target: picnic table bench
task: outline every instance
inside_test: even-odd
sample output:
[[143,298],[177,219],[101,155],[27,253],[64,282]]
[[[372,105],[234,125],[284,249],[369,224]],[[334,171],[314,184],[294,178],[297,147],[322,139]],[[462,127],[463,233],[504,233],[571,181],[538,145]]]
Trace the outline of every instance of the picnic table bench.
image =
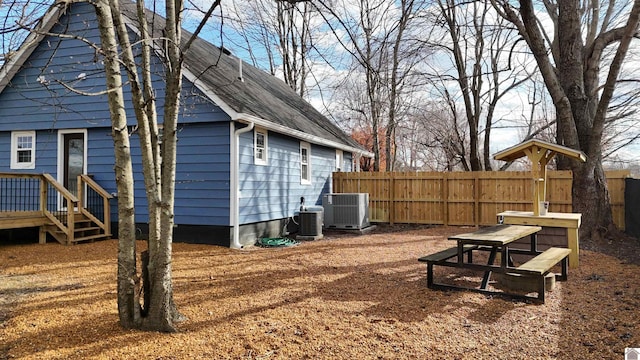
[[[483,228],[473,232],[450,236],[449,240],[457,240],[457,246],[422,257],[417,260],[427,263],[427,287],[434,289],[463,289],[496,295],[504,295],[515,298],[529,299],[543,304],[545,300],[545,278],[554,266],[560,263],[562,274],[555,277],[559,280],[565,281],[568,276],[568,264],[567,259],[572,250],[552,247],[542,252],[537,249],[536,233],[542,229],[537,226],[509,225],[497,225],[491,227]],[[506,274],[519,274],[529,278],[537,284],[537,298],[526,295],[495,291],[487,289],[491,272]],[[485,273],[479,288],[472,288],[448,284],[437,283],[434,281],[433,270],[434,266],[441,266],[481,271]],[[530,255],[532,258],[519,266],[514,266],[509,253]],[[529,249],[510,248],[511,242],[530,236],[530,245]],[[474,251],[489,251],[489,256],[486,264],[474,262],[472,255]],[[495,266],[494,262],[499,252],[501,255],[500,264]],[[464,254],[467,254],[467,262],[464,261]]]

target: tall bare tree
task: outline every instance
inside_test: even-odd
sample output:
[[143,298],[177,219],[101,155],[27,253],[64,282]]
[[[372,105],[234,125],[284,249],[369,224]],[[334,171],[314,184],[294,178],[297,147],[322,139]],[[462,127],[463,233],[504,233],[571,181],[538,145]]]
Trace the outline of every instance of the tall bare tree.
[[[162,331],[175,331],[175,321],[183,319],[173,300],[171,268],[171,255],[173,232],[173,212],[177,130],[182,74],[182,59],[191,42],[181,40],[181,15],[183,8],[181,0],[166,2],[167,21],[149,15],[142,0],[121,6],[117,0],[86,1],[94,6],[100,39],[97,43],[68,27],[62,27],[63,33],[50,33],[45,24],[52,26],[58,17],[80,1],[58,2],[47,10],[35,3],[25,2],[22,14],[8,14],[17,25],[15,29],[26,29],[34,33],[37,42],[45,36],[57,36],[61,41],[77,41],[84,44],[103,61],[115,156],[114,166],[118,197],[119,242],[118,247],[118,312],[122,327]],[[125,82],[131,87],[132,108],[135,112],[140,143],[145,187],[148,202],[149,224],[148,250],[143,254],[142,274],[138,274],[135,224],[134,183],[130,140],[124,92]],[[152,86],[152,56],[161,56],[165,66],[165,96],[163,109],[156,108],[155,92]],[[157,120],[159,111],[163,111],[163,146],[160,146]],[[73,89],[73,85],[57,80],[65,88],[83,95],[101,95],[105,92],[93,94]],[[218,5],[218,0],[212,4],[206,19]],[[149,23],[154,25],[156,33],[150,34]],[[136,29],[132,32],[127,24],[135,24]],[[138,38],[130,40],[131,33],[135,33]],[[22,46],[34,46],[32,42]]]
[[[116,163],[115,169],[118,192],[119,243],[118,258],[118,305],[121,324],[125,327],[169,332],[175,330],[175,322],[183,319],[174,303],[171,270],[172,240],[173,236],[177,130],[182,82],[182,68],[183,56],[202,27],[200,26],[188,41],[182,41],[181,15],[184,10],[182,0],[165,2],[166,21],[159,22],[159,17],[146,11],[142,0],[135,3],[135,22],[139,39],[135,42],[131,41],[127,25],[123,9],[117,0],[96,0],[94,4],[98,20],[110,108]],[[145,188],[148,202],[149,222],[148,253],[143,256],[142,274],[138,275],[136,263],[133,176],[123,90],[123,68],[131,88],[132,100],[139,133]],[[162,54],[165,67],[165,95],[163,108],[162,147],[158,139],[157,110],[152,83],[151,61],[154,54]],[[133,52],[134,43],[140,43],[141,58],[137,63]],[[213,2],[204,19],[208,18],[221,1]],[[157,28],[160,24],[162,37],[150,32],[150,28]],[[139,299],[141,290],[144,296]]]
[[[620,72],[634,37],[638,36],[640,17],[640,1],[620,3],[612,1],[599,2],[595,1],[583,2],[578,0],[546,1],[537,8],[532,0],[520,0],[517,9],[511,1],[493,0],[496,9],[517,28],[520,34],[526,41],[534,56],[556,109],[558,142],[574,149],[583,151],[587,156],[587,162],[568,161],[568,166],[574,173],[572,190],[573,210],[583,214],[581,233],[583,239],[608,237],[612,233],[617,233],[612,217],[609,194],[602,164],[603,156],[603,139],[605,135],[607,115],[617,84]],[[548,18],[542,19],[538,16],[545,10]]]
[[244,0],[234,0],[223,3],[225,10],[222,18],[229,32],[220,33],[222,43],[229,47],[232,52],[236,49],[246,53],[254,65],[282,78],[288,85],[302,97],[306,97],[310,86],[307,82],[312,74],[313,65],[317,58],[323,56],[318,53],[320,49],[316,42],[320,40],[320,35],[313,26],[319,19],[317,12],[309,1]]
[[[370,125],[372,137],[372,151],[375,155],[373,170],[377,171],[381,170],[381,152],[384,147],[385,169],[389,171],[393,170],[395,154],[394,155],[395,134],[398,123],[403,118],[407,99],[416,89],[413,77],[416,73],[415,68],[428,54],[427,48],[417,40],[419,31],[424,31],[416,22],[420,20],[420,13],[428,4],[422,0],[401,0],[397,1],[369,0],[346,1],[342,0],[337,2],[317,1],[318,6],[328,25],[345,51],[351,56],[352,65],[348,75],[357,78],[353,80],[342,79],[341,85],[351,81],[362,82],[365,96],[360,104],[355,104],[349,99],[350,110],[359,116],[363,116]],[[379,138],[382,132],[384,139]]]
[[282,61],[283,71],[285,82],[303,98],[306,90],[306,81],[308,74],[307,56],[312,45],[310,27],[311,7],[308,2],[298,3],[290,3],[280,1],[276,3],[277,13],[278,33],[280,44],[279,48]]
[[443,58],[449,58],[451,62],[451,69],[445,68],[446,62],[440,61],[435,76],[452,80],[457,85],[455,89],[447,82],[439,82],[445,86],[451,86],[446,97],[459,98],[454,94],[459,94],[468,127],[468,139],[460,139],[469,142],[467,146],[460,144],[460,148],[466,148],[466,154],[461,154],[464,165],[473,171],[491,170],[490,152],[491,132],[495,119],[496,110],[499,106],[502,98],[518,89],[524,83],[530,80],[533,69],[528,70],[526,62],[513,50],[518,50],[517,33],[505,26],[506,21],[498,18],[488,2],[470,2],[454,0],[437,0],[438,10],[433,16],[436,24],[442,24],[443,32],[429,41],[432,46],[436,47]]
[[468,144],[466,133],[469,129],[462,122],[458,113],[455,102],[446,102],[446,95],[425,96],[419,104],[411,109],[407,120],[398,126],[398,152],[402,155],[398,162],[398,167],[406,171],[426,170],[433,171],[442,171],[469,170],[466,159],[465,150]]

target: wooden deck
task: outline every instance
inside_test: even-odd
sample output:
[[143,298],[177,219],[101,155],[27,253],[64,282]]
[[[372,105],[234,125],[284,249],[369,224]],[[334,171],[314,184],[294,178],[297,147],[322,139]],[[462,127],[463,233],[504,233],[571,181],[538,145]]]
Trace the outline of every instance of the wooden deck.
[[[63,244],[71,244],[82,241],[90,241],[100,239],[107,239],[111,237],[110,224],[110,210],[109,201],[112,196],[86,175],[79,175],[77,197],[66,189],[48,174],[26,174],[0,173],[0,192],[2,196],[0,200],[0,229],[39,228],[39,243],[45,243],[48,235]],[[62,208],[61,204],[67,205]]]
[[0,229],[10,229],[19,228],[38,227],[47,224],[47,218],[42,212],[36,211],[22,211],[20,212],[13,212],[9,213],[5,212],[0,212]]

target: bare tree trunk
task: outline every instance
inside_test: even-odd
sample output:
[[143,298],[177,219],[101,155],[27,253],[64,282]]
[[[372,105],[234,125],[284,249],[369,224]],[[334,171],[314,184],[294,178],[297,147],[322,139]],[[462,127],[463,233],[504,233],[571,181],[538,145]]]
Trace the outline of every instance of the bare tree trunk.
[[306,80],[308,73],[307,56],[309,52],[311,14],[309,5],[305,2],[299,5],[293,2],[276,1],[277,30],[277,34],[281,52],[284,81],[303,98],[306,94]]
[[[100,24],[101,38],[105,48],[105,63],[109,93],[109,104],[112,115],[114,139],[116,146],[116,171],[118,180],[120,229],[118,299],[121,323],[124,327],[169,332],[176,331],[175,322],[185,319],[178,311],[173,297],[171,265],[174,212],[177,130],[182,81],[181,16],[183,9],[181,0],[167,2],[166,7],[167,18],[164,31],[166,64],[163,142],[161,153],[158,139],[157,112],[152,86],[151,61],[151,37],[146,27],[147,20],[143,1],[136,2],[142,48],[141,65],[136,64],[128,34],[117,0],[101,0],[96,5],[96,13]],[[121,61],[127,72],[132,92],[133,107],[136,115],[139,134],[146,194],[148,199],[149,229],[148,250],[143,254],[142,285],[137,276],[136,261],[133,178],[122,83],[118,54],[118,44],[122,50]],[[220,3],[216,0],[211,6],[207,18]],[[144,295],[143,307],[139,300],[140,289]],[[185,50],[191,45],[191,40],[184,45]],[[118,43],[113,29],[117,29]],[[142,82],[138,76],[142,73]]]
[[461,6],[473,6],[473,23],[477,32],[474,47],[473,69],[471,74],[467,74],[466,51],[468,50],[462,48],[466,43],[467,40],[460,38],[460,30],[462,26],[457,21],[458,11],[463,11],[458,6],[454,0],[440,0],[438,3],[447,25],[447,30],[452,40],[451,51],[453,54],[457,76],[457,81],[464,101],[465,113],[469,131],[469,139],[468,158],[471,171],[479,171],[483,169],[478,152],[479,146],[479,118],[481,110],[480,103],[480,93],[483,85],[481,67],[480,62],[482,61],[481,57],[484,53],[484,43],[482,40],[482,29],[484,21],[484,14],[478,14],[476,3]]
[[[521,0],[519,12],[512,8],[508,2],[494,0],[503,16],[516,26],[534,54],[547,88],[556,108],[558,134],[557,139],[566,146],[583,151],[587,156],[586,164],[571,160],[569,164],[573,172],[573,187],[572,191],[573,211],[582,213],[581,239],[596,239],[618,235],[612,216],[609,195],[602,165],[602,145],[604,124],[619,73],[631,40],[638,30],[640,19],[640,1],[635,1],[627,14],[628,18],[625,24],[597,35],[593,31],[595,25],[591,24],[591,31],[586,37],[582,35],[583,26],[581,22],[583,11],[598,11],[599,2],[592,2],[584,9],[578,0],[559,1],[557,7],[547,8],[556,27],[557,38],[551,45],[554,49],[557,41],[557,51],[549,51],[536,16],[537,11],[531,0]],[[608,73],[604,85],[599,85],[601,77],[599,73],[605,48],[618,44],[615,54],[608,67]],[[591,41],[584,45],[583,40]],[[549,58],[551,53],[555,61]]]
[[137,288],[139,281],[136,270],[136,257],[134,203],[134,182],[126,115],[122,87],[122,81],[118,57],[118,47],[114,30],[114,25],[108,0],[97,0],[95,4],[102,46],[104,54],[104,62],[112,127],[112,134],[114,142],[116,182],[118,193],[118,230],[119,234],[118,253],[118,280],[117,284],[118,296],[118,311],[121,325],[126,328],[135,328],[139,326],[141,321],[140,307]]
[[401,87],[401,82],[406,81],[406,76],[399,75],[400,69],[401,46],[404,40],[404,34],[409,23],[414,11],[414,0],[400,0],[401,14],[399,19],[392,50],[391,63],[391,67],[389,70],[391,73],[389,87],[389,106],[387,126],[385,133],[386,150],[386,171],[392,171],[395,169],[396,151],[396,129],[398,125],[398,115],[397,113]]
[[[601,161],[589,159],[588,161],[574,168],[573,173],[572,191],[573,207],[573,211],[581,213],[584,220],[581,226],[581,232],[593,239],[607,238],[619,235],[619,231],[614,224],[609,193],[605,176]],[[599,219],[594,222],[593,219]]]

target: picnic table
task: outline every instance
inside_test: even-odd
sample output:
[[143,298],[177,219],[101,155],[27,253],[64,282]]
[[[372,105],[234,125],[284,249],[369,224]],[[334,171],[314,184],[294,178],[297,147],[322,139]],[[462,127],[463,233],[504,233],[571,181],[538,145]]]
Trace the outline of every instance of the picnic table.
[[[567,259],[572,250],[552,247],[542,252],[537,249],[537,239],[536,235],[542,228],[538,226],[512,225],[498,225],[484,228],[475,231],[451,236],[447,239],[457,242],[457,246],[422,257],[417,260],[427,263],[427,284],[430,289],[463,289],[518,298],[532,299],[537,302],[545,303],[545,277],[556,264],[561,263],[562,274],[556,277],[560,280],[567,280],[568,266]],[[492,272],[507,274],[518,274],[528,277],[537,284],[537,297],[533,298],[527,295],[502,292],[487,289]],[[472,288],[448,284],[436,283],[433,278],[433,266],[441,266],[473,270],[483,272],[484,274],[479,288]],[[487,264],[472,261],[474,251],[485,251],[489,252]],[[511,258],[510,254],[523,254],[531,256],[530,260],[516,267]],[[528,248],[514,248],[510,246],[514,241],[527,237],[531,240]],[[500,264],[494,264],[498,253],[501,253]],[[466,262],[463,257],[467,256]]]
[[579,213],[568,213],[548,212],[543,216],[535,216],[533,212],[519,211],[505,211],[497,214],[499,223],[517,225],[527,225],[554,228],[566,229],[566,247],[572,250],[569,259],[569,268],[577,268],[579,264],[579,228],[581,224],[581,219],[582,215]]

